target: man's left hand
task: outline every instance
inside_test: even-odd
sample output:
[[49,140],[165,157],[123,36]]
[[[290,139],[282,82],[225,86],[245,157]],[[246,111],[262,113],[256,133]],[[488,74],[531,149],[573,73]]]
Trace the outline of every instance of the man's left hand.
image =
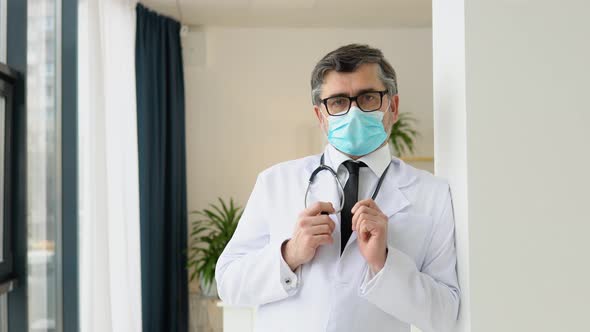
[[352,209],[353,216],[352,219],[352,230],[357,232],[357,240],[361,252],[367,262],[373,273],[377,273],[384,267],[387,251],[388,217],[382,213],[375,201],[369,198],[356,203]]

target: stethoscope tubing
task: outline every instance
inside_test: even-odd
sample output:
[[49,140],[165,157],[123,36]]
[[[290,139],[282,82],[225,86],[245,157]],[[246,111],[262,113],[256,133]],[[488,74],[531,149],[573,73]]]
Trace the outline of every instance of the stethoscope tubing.
[[[314,170],[310,176],[305,194],[304,201],[304,207],[307,208],[308,206],[307,202],[311,186],[318,173],[325,170],[329,171],[337,183],[337,187],[339,191],[340,201],[340,205],[338,209],[333,213],[335,214],[340,213],[344,206],[345,200],[344,187],[341,182],[338,178],[336,171],[329,166],[325,165],[324,160],[324,154],[321,155],[320,161],[320,165]],[[391,165],[391,162],[384,171],[379,179],[376,187],[371,197],[374,201],[375,200],[379,192],[384,179],[387,172]]]

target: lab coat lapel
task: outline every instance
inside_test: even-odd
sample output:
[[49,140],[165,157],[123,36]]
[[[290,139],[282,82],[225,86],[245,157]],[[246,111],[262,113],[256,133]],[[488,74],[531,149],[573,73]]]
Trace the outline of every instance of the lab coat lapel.
[[[396,213],[410,205],[409,201],[401,189],[415,180],[415,176],[408,173],[405,164],[400,160],[394,157],[388,170],[379,192],[375,200],[376,204],[387,217],[390,218]],[[349,244],[356,240],[358,235],[354,231],[349,241]]]
[[375,200],[377,205],[385,215],[389,218],[399,211],[408,206],[410,203],[400,188],[400,183],[399,178],[403,174],[395,174],[396,170],[400,170],[392,164],[377,196]]

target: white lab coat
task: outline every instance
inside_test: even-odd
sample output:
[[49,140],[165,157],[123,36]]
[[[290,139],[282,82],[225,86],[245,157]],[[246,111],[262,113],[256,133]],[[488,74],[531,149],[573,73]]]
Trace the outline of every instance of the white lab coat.
[[[410,331],[409,323],[417,326],[424,332],[451,330],[457,318],[460,299],[460,289],[457,281],[453,210],[448,183],[427,172],[415,169],[394,157],[375,202],[389,218],[388,233],[388,254],[384,268],[373,277],[358,247],[354,231],[341,257],[340,252],[340,214],[330,215],[336,224],[333,244],[319,247],[313,259],[299,268],[293,273],[282,259],[280,247],[285,240],[291,237],[299,214],[304,207],[304,196],[310,174],[319,164],[320,154],[278,164],[260,173],[235,233],[217,263],[216,277],[220,298],[228,305],[258,305],[255,331],[293,331],[302,332],[325,331],[385,331],[392,332]],[[333,178],[328,171],[319,172],[314,188],[316,200],[330,201],[339,204],[338,192]]]

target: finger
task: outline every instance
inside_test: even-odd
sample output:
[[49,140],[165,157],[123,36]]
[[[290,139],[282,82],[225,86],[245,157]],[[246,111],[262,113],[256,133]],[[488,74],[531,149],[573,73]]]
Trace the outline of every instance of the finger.
[[370,208],[364,207],[364,209],[358,209],[356,213],[353,216],[352,220],[352,224],[353,230],[357,230],[358,226],[360,220],[364,218],[369,218],[373,220],[378,220],[383,218],[383,215],[378,211]]
[[301,216],[314,216],[319,214],[322,212],[334,213],[336,211],[335,210],[331,202],[317,202],[312,205],[306,209],[302,210]]
[[362,213],[366,213],[378,216],[382,214],[380,210],[376,208],[371,207],[364,205],[363,205],[356,209],[355,213],[359,214]]
[[333,228],[328,224],[322,224],[320,225],[315,225],[310,228],[310,233],[314,235],[327,234],[329,235],[330,234],[333,232]]
[[303,227],[309,227],[317,225],[321,225],[325,224],[330,226],[333,230],[335,228],[335,224],[333,220],[327,215],[316,215],[318,216],[305,217],[302,219],[302,223],[301,223]]
[[357,233],[358,238],[363,242],[365,242],[368,240],[370,236],[370,232],[365,230],[364,222],[363,224],[362,222],[360,228],[359,226],[359,230]]
[[364,213],[360,213],[362,214],[358,214],[356,220],[353,221],[353,231],[357,231],[358,232],[362,221],[369,220],[377,222],[379,222],[379,216],[377,216],[370,214]]
[[312,239],[312,243],[314,244],[314,248],[316,248],[320,246],[320,245],[331,244],[333,243],[333,237],[330,235],[322,234],[320,235],[314,235]]
[[365,219],[360,223],[359,228],[358,236],[364,241],[367,240],[374,231],[378,229],[379,226],[378,223],[372,220]]
[[373,199],[369,198],[357,202],[353,207],[351,211],[352,211],[353,215],[357,209],[361,207],[359,206],[366,206],[375,209],[380,210],[378,206]]
[[360,215],[365,214],[377,216],[381,216],[382,214],[381,212],[377,210],[363,205],[359,208],[356,211],[353,215],[352,220],[352,229],[355,230],[355,226],[357,222]]

